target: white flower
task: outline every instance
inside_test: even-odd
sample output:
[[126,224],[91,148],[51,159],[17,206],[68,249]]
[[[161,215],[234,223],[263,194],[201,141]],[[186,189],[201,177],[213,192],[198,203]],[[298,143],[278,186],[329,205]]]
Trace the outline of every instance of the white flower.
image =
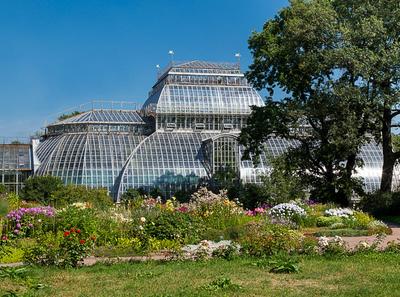
[[322,237],[319,237],[318,242],[318,246],[322,248],[327,247],[329,244],[329,238],[328,238],[324,236],[320,236]]
[[144,230],[144,227],[140,225],[139,228],[139,230]]
[[332,208],[334,209],[329,209],[325,211],[325,214],[328,216],[332,216],[343,217],[347,218],[352,216],[353,215],[353,211],[351,209],[347,208]]
[[363,241],[359,243],[359,247],[364,248],[370,248],[370,245],[365,241]]
[[290,219],[295,215],[305,216],[306,214],[305,210],[294,203],[282,203],[275,206],[269,210],[269,213],[273,218],[278,219]]
[[141,217],[140,220],[141,223],[145,223],[146,222],[146,218],[145,217]]

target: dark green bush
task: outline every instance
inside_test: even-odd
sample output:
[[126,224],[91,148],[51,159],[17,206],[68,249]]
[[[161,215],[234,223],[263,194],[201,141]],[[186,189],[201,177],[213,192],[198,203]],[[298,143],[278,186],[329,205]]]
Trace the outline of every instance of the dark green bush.
[[79,202],[84,202],[88,203],[95,208],[104,210],[113,205],[113,200],[109,195],[107,190],[102,188],[96,189],[91,189],[84,186],[76,185],[66,185],[62,186],[52,194],[49,200],[51,204],[58,208],[67,206],[68,205]]
[[59,177],[49,176],[36,176],[26,179],[24,187],[21,192],[21,198],[27,201],[35,201],[40,203],[44,205],[49,205],[52,195],[57,191],[63,187],[63,182]]
[[176,212],[170,212],[164,211],[160,212],[158,216],[154,217],[150,222],[149,218],[144,225],[144,230],[147,235],[154,238],[162,240],[162,239],[177,240],[183,243],[191,243],[199,241],[202,232],[205,228],[200,219],[197,218],[186,213]]
[[381,193],[377,192],[372,194],[366,195],[360,200],[359,206],[362,210],[371,214],[375,216],[392,215],[400,215],[400,192],[386,193]]

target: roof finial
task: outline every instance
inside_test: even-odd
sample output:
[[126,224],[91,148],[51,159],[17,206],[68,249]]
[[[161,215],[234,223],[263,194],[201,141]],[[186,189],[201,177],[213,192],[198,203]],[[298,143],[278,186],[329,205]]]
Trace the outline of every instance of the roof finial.
[[172,65],[174,61],[174,51],[173,50],[169,50],[168,54],[170,55],[170,61]]
[[235,53],[235,57],[237,58],[237,63],[240,68],[240,62],[241,54],[239,53]]
[[160,65],[158,64],[156,65],[157,71],[157,78],[161,77],[160,76]]

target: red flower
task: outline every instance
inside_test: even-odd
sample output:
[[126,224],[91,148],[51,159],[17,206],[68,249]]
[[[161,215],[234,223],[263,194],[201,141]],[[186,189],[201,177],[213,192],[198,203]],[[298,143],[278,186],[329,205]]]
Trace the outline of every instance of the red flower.
[[80,234],[82,232],[80,231],[82,230],[78,229],[77,228],[76,233]]
[[70,235],[70,232],[69,231],[65,231],[64,233],[64,237],[66,237]]
[[79,244],[83,244],[81,245],[85,244],[85,240],[81,239],[79,242],[81,243]]
[[71,233],[73,233],[75,232],[75,228],[71,228],[70,232],[71,230]]

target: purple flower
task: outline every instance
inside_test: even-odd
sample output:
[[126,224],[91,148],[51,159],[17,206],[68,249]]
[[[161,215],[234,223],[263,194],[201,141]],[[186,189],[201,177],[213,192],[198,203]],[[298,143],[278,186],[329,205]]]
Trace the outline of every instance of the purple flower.
[[20,231],[17,229],[16,228],[13,232],[16,234],[18,234]]
[[19,223],[17,223],[16,226],[17,229],[20,229],[21,228],[21,224]]

